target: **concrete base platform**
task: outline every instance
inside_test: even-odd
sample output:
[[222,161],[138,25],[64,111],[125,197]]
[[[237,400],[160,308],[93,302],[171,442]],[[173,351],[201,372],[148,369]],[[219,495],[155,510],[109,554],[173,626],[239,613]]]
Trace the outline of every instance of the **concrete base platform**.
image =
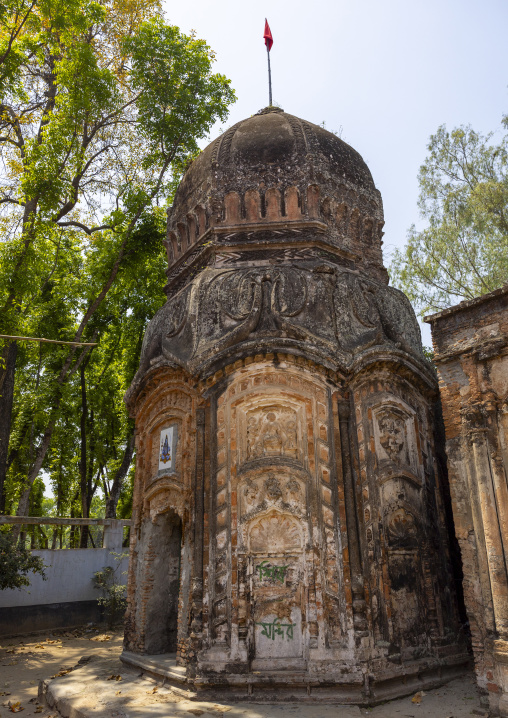
[[170,684],[175,691],[204,700],[253,701],[257,703],[311,703],[371,706],[424,690],[431,690],[459,677],[467,671],[470,665],[470,656],[466,653],[454,654],[437,659],[432,658],[394,666],[373,672],[367,684],[364,675],[358,672],[354,673],[343,666],[336,666],[334,671],[330,664],[324,669],[314,665],[310,670],[279,669],[249,670],[249,665],[235,664],[226,675],[209,666],[199,666],[198,673],[194,678],[187,678],[185,667],[176,664],[176,654],[141,655],[125,651],[120,656],[121,661],[128,666],[142,670],[155,679]]
[[132,653],[124,650],[120,656],[120,660],[126,665],[135,668],[140,668],[145,673],[152,676],[157,679],[179,685],[187,684],[186,669],[176,664],[176,653],[161,654],[155,655],[141,655]]
[[362,714],[357,706],[278,704],[280,705],[247,703],[226,704],[222,702],[191,700],[168,686],[156,683],[138,670],[121,664],[118,660],[96,660],[79,667],[64,677],[42,681],[39,686],[39,696],[51,709],[56,709],[63,718],[157,718],[189,718],[193,715],[203,718],[280,718],[290,715],[294,718],[359,718]]
[[39,698],[65,718],[189,718],[194,715],[203,718],[359,718],[364,715],[373,718],[393,718],[397,716],[414,716],[420,718],[435,718],[439,717],[468,718],[489,715],[481,707],[480,699],[472,673],[434,691],[424,692],[371,708],[364,708],[352,705],[295,703],[282,703],[230,702],[224,698],[217,701],[191,700],[179,690],[151,679],[142,668],[127,667],[116,658],[91,659],[85,664],[86,658],[81,659],[82,665],[63,677],[41,681],[39,688]]

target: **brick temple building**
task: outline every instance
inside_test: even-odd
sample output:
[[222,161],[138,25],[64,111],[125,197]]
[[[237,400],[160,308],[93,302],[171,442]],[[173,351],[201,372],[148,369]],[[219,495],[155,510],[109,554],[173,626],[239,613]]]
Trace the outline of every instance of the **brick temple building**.
[[464,597],[470,624],[478,685],[487,696],[490,708],[495,715],[508,716],[508,400],[508,284],[496,291],[458,305],[426,318],[431,325],[445,421],[449,478],[456,534],[460,547],[464,569]]
[[381,196],[362,157],[333,133],[272,107],[234,126],[205,149],[185,173],[168,216],[166,303],[146,328],[140,368],[126,397],[137,430],[137,457],[124,661],[213,695],[260,700],[326,700],[367,705],[440,683],[463,672],[469,658],[461,632],[451,564],[446,485],[442,472],[442,447],[436,439],[438,386],[435,373],[423,355],[418,324],[406,296],[389,286],[382,258],[383,211]]

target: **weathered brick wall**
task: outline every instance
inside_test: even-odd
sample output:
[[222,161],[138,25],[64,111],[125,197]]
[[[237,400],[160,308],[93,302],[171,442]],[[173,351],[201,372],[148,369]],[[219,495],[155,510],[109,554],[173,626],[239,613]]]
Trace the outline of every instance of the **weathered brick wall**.
[[[339,138],[273,107],[231,128],[200,155],[185,174],[168,217],[168,299],[147,327],[140,366],[126,398],[136,422],[138,445],[126,648],[138,653],[176,649],[167,605],[160,608],[164,638],[156,637],[154,608],[161,593],[179,594],[176,652],[189,680],[201,689],[264,700],[297,698],[369,704],[426,687],[460,674],[469,660],[459,629],[446,535],[445,498],[435,458],[433,404],[437,396],[437,380],[422,352],[419,324],[405,295],[388,286],[381,253],[383,216],[381,197],[361,156]],[[180,586],[174,586],[175,543],[166,535],[178,530],[174,516],[181,521]],[[176,435],[173,472],[161,471],[161,456],[169,451]]]
[[[128,650],[143,653],[156,653],[176,651],[181,655],[185,654],[188,641],[189,597],[193,555],[193,484],[195,480],[197,395],[184,372],[165,369],[155,369],[147,379],[143,391],[138,394],[134,408],[137,428],[136,461],[136,481],[133,500],[133,515],[134,525],[131,531],[130,559],[128,583],[128,606],[126,620],[125,645]],[[174,426],[177,433],[172,470],[159,470],[160,432],[164,426]],[[153,618],[159,612],[159,619]]]
[[501,289],[426,318],[431,323],[446,432],[449,477],[456,534],[460,545],[464,570],[464,596],[471,629],[477,675],[480,688],[486,692],[492,710],[504,716],[508,715],[508,465],[508,285]]

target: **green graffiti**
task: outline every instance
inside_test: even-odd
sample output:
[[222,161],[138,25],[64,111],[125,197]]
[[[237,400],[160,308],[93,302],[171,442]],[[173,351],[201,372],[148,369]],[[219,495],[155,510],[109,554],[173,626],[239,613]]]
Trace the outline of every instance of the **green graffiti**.
[[258,565],[257,569],[259,572],[259,577],[261,582],[264,577],[269,578],[280,581],[282,583],[284,583],[286,572],[289,567],[288,565],[280,566],[276,566],[270,565],[268,561],[264,560],[261,564]]
[[[263,627],[261,634],[274,641],[277,635],[284,637],[284,634],[289,641],[294,639],[293,630],[296,625],[291,623],[289,624],[281,623],[276,617],[271,623],[259,622],[255,624]],[[287,631],[284,633],[284,628]]]

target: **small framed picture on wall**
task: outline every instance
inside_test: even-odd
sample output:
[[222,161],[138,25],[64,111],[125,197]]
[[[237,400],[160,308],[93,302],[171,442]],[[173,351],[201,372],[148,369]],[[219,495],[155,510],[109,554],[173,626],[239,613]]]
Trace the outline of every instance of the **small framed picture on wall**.
[[161,430],[160,434],[159,453],[159,473],[169,471],[174,471],[176,467],[175,467],[177,435],[177,425],[173,424]]

